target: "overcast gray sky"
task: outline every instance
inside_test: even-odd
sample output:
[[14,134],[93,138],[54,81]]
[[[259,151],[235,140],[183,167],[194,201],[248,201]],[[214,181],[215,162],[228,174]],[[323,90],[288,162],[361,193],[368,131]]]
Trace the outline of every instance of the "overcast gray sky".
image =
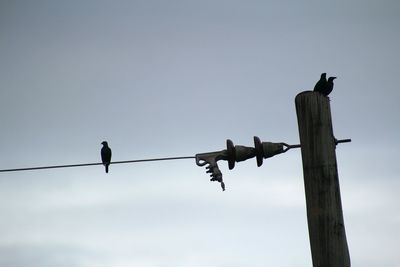
[[[330,98],[335,135],[339,138],[351,138],[354,142],[337,146],[337,156],[347,238],[353,266],[374,267],[396,267],[400,265],[399,243],[400,237],[399,123],[400,5],[399,1],[221,1],[217,0],[187,1],[16,1],[0,0],[0,169],[34,166],[94,162],[100,161],[101,140],[108,140],[115,161],[170,156],[193,156],[197,153],[224,149],[227,138],[238,144],[251,146],[254,134],[264,141],[299,143],[294,100],[299,92],[312,89],[322,71],[338,78]],[[299,267],[311,266],[300,150],[291,150],[285,154],[266,160],[261,168],[257,168],[255,159],[240,163],[231,172],[223,161],[220,165],[227,188],[224,193],[193,160],[117,165],[111,165],[108,175],[101,166],[0,174],[0,267],[52,266],[85,267],[188,267],[213,266],[217,267],[268,266]]]

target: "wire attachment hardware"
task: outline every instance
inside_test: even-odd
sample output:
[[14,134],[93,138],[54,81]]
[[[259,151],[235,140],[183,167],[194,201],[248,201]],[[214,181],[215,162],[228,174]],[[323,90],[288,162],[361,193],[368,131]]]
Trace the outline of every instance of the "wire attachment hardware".
[[[211,178],[210,181],[218,181],[221,185],[222,190],[225,191],[225,186],[222,175],[217,163],[218,161],[223,160],[228,161],[228,167],[231,171],[235,167],[235,163],[238,162],[244,161],[251,158],[256,157],[257,165],[259,167],[263,164],[263,160],[288,151],[293,148],[300,148],[301,144],[292,145],[282,142],[277,143],[271,142],[263,142],[256,136],[254,136],[254,148],[240,145],[234,145],[230,138],[226,142],[226,149],[219,151],[196,154],[195,157],[197,165],[201,167],[206,166],[206,173],[209,173]],[[336,145],[340,143],[351,142],[351,139],[346,139],[340,140],[334,139]]]
[[211,178],[210,181],[217,181],[222,184],[221,185],[222,190],[225,191],[225,185],[223,181],[222,174],[218,166],[217,161],[222,160],[220,159],[226,160],[228,159],[226,150],[221,150],[223,151],[210,152],[208,153],[196,154],[195,158],[196,160],[196,164],[201,167],[205,165],[207,170],[206,173],[209,173]]
[[238,162],[244,161],[251,158],[256,157],[257,161],[257,165],[259,168],[262,164],[264,159],[272,157],[278,154],[285,152],[292,147],[284,143],[261,142],[257,136],[254,136],[254,147],[248,147],[240,145],[234,145],[232,141],[229,138],[226,142],[226,149],[219,151],[203,153],[195,155],[196,160],[196,164],[201,167],[206,166],[206,173],[209,173],[211,178],[210,181],[217,181],[221,183],[221,187],[224,192],[225,189],[225,185],[223,181],[222,174],[219,168],[217,163],[219,160],[223,160],[228,161],[228,167],[231,171],[235,167],[235,163]]

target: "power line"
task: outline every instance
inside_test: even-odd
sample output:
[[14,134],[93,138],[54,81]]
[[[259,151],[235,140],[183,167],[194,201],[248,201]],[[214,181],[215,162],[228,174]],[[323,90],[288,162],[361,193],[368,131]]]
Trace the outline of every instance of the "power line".
[[[88,166],[103,165],[103,163],[82,163],[80,164],[58,165],[48,166],[30,167],[24,168],[4,169],[0,169],[0,172],[8,172],[25,171],[34,170],[49,169],[60,168],[79,167]],[[169,157],[160,158],[142,159],[135,160],[117,161],[112,162],[109,164],[114,164],[135,163],[140,162],[161,161],[172,160],[191,159],[195,159],[199,156],[203,155],[205,154],[198,154],[195,156]],[[289,145],[285,143],[277,143],[286,147],[279,153],[285,152],[292,148],[300,148],[301,146],[300,144],[294,145]],[[212,155],[213,160],[216,160],[216,155],[225,151],[226,153],[226,150],[222,151],[209,153],[204,153],[208,156]],[[351,142],[351,139],[337,140],[335,137],[335,144]],[[197,166],[204,166],[204,163],[199,164],[196,159]],[[266,158],[266,156],[263,157]],[[270,157],[272,156],[267,156]]]
[[[0,172],[8,172],[25,171],[34,170],[49,169],[60,168],[79,167],[88,166],[103,165],[103,163],[82,163],[80,164],[58,165],[48,166],[30,167],[24,168],[4,169],[0,169]],[[109,163],[111,164],[116,164],[133,163],[142,162],[159,161],[172,160],[191,159],[195,159],[195,156],[185,156],[181,157],[168,157],[162,158],[142,159],[136,160],[116,161]]]

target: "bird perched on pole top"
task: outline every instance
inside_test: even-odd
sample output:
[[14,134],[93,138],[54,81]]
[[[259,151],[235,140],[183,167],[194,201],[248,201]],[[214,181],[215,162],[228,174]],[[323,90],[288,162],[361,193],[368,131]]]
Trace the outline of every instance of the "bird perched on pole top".
[[326,89],[324,92],[321,92],[326,96],[327,96],[332,92],[334,85],[333,80],[337,78],[338,77],[329,77],[327,82]]
[[105,172],[108,173],[109,166],[111,162],[112,151],[108,145],[107,141],[104,141],[101,143],[103,146],[101,150],[101,156],[102,162],[105,167]]
[[326,73],[322,73],[319,81],[315,84],[314,89],[315,92],[319,92],[321,93],[325,90],[327,83]]
[[327,96],[332,92],[334,84],[333,81],[337,77],[329,77],[327,81],[326,77],[326,73],[322,73],[321,76],[320,80],[317,82],[314,88],[314,91],[322,94],[325,96]]

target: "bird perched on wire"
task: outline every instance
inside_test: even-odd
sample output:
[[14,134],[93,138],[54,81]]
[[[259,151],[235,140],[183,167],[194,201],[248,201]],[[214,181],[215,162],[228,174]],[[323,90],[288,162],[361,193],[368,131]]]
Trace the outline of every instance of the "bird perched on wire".
[[107,141],[104,141],[101,143],[103,146],[101,150],[101,154],[102,162],[105,167],[105,172],[108,173],[109,166],[111,162],[112,151],[108,145]]
[[326,89],[327,84],[326,73],[322,73],[320,79],[315,85],[314,87],[314,91],[317,92],[323,93]]

